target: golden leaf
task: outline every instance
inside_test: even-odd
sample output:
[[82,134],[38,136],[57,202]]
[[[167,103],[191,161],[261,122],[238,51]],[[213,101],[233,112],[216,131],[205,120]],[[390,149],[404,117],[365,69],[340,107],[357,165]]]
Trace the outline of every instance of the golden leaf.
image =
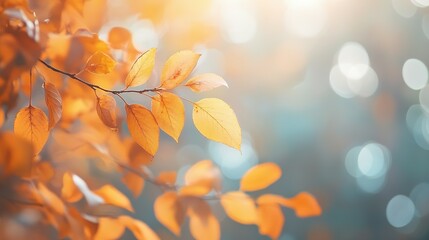
[[86,70],[93,73],[98,74],[107,74],[113,71],[116,63],[110,56],[100,51],[98,51],[92,55],[88,60],[85,69]]
[[212,161],[208,160],[203,160],[198,162],[192,166],[188,169],[185,175],[185,186],[180,189],[180,195],[185,195],[200,196],[205,195],[213,189],[220,190],[220,173],[218,168],[213,165]]
[[220,142],[239,150],[241,145],[241,130],[235,114],[228,104],[221,100],[216,98],[206,98],[194,103],[193,112],[193,122],[200,133],[207,138],[214,141]]
[[211,90],[221,86],[229,87],[225,80],[221,77],[215,74],[211,73],[206,73],[194,77],[189,80],[185,85],[185,86],[189,87],[192,91],[197,92],[202,92]]
[[116,102],[115,100],[112,96],[108,95],[103,95],[97,98],[97,103],[96,107],[97,113],[101,121],[107,126],[111,128],[117,128],[116,106]]
[[94,191],[94,193],[101,197],[106,201],[104,202],[117,206],[122,207],[128,210],[133,212],[134,211],[130,201],[127,197],[126,195],[125,195],[113,186],[109,184],[108,184]]
[[156,181],[161,183],[166,184],[173,186],[175,184],[177,175],[176,171],[164,171],[160,173],[156,179]]
[[181,226],[183,222],[184,218],[184,211],[179,203],[177,194],[174,192],[165,192],[156,199],[154,203],[154,212],[157,219],[162,224],[173,233],[177,236],[179,236],[181,231]]
[[309,217],[318,216],[322,214],[322,210],[318,202],[315,197],[310,194],[306,192],[302,192],[293,197],[288,199],[286,198],[282,201],[282,205],[289,208],[292,208],[297,216],[303,218]]
[[284,216],[282,212],[281,207],[277,204],[263,204],[258,206],[258,214],[259,222],[258,220],[259,234],[266,235],[273,239],[278,239],[281,233],[284,223]]
[[240,190],[245,191],[255,191],[263,189],[267,187],[277,181],[281,177],[282,173],[281,168],[277,164],[273,163],[263,163],[253,167],[247,171],[244,175],[241,180],[240,186]]
[[15,134],[10,132],[5,132],[0,134],[0,174],[1,178],[13,175],[24,177],[31,177],[31,168],[34,154],[33,149],[31,142],[26,139]]
[[152,48],[147,51],[138,57],[136,61],[133,64],[126,78],[125,83],[126,88],[137,86],[144,84],[149,78],[152,72],[155,63],[155,59],[156,49]]
[[162,70],[161,77],[161,87],[167,89],[171,89],[176,87],[188,77],[195,67],[197,63],[199,58],[201,55],[189,50],[184,50],[186,51],[181,51],[174,54],[167,60]]
[[32,106],[28,106],[20,110],[17,115],[14,124],[14,132],[18,135],[30,141],[33,145],[34,153],[37,154],[41,151],[46,142],[48,138],[49,133],[48,128],[48,120],[44,112],[38,108]]
[[143,240],[159,240],[159,238],[155,232],[146,224],[141,221],[132,218],[128,216],[122,216],[117,219],[124,225],[133,233],[136,238],[136,239]]
[[183,103],[179,97],[172,93],[166,92],[161,92],[160,94],[155,96],[152,100],[152,112],[160,128],[178,142],[178,139],[184,126],[185,118],[185,111]]
[[134,197],[138,197],[142,191],[144,187],[144,181],[142,177],[132,172],[126,172],[122,178],[122,181],[128,188],[133,194]]
[[83,196],[82,192],[77,187],[74,182],[73,180],[73,176],[70,173],[66,172],[63,176],[63,185],[61,191],[61,195],[64,200],[70,202],[76,202],[80,200]]
[[130,105],[125,106],[127,117],[127,122],[130,133],[133,139],[145,150],[151,155],[155,155],[158,148],[159,142],[159,128],[157,123],[151,112],[142,106],[135,104]]
[[109,240],[120,239],[125,230],[125,226],[121,223],[121,221],[117,219],[105,217],[102,217],[98,219],[98,226],[97,231],[93,239],[96,240]]
[[204,201],[200,199],[196,199],[189,207],[188,215],[190,219],[189,225],[192,236],[197,240],[215,240],[220,239],[220,227],[218,219],[214,216],[211,212],[210,206]]
[[47,82],[44,84],[45,94],[45,102],[47,106],[49,113],[49,129],[50,129],[56,125],[60,119],[62,115],[62,100],[61,96],[59,92],[56,88],[54,84]]
[[258,218],[257,211],[254,200],[246,194],[237,190],[236,192],[229,192],[221,196],[221,204],[224,209],[226,214],[233,220],[239,223],[244,224],[255,224],[258,222]]

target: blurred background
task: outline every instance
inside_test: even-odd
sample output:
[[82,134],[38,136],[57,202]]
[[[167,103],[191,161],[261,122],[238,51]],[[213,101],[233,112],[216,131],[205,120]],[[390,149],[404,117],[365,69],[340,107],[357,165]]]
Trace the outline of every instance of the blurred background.
[[[156,72],[160,72],[163,63],[172,53],[184,49],[192,49],[203,54],[195,73],[212,72],[224,77],[229,84],[229,89],[223,88],[207,93],[195,95],[184,89],[181,95],[194,100],[206,97],[219,97],[228,102],[235,111],[243,130],[242,154],[225,146],[206,140],[194,129],[192,122],[188,121],[178,144],[164,134],[159,152],[151,168],[154,172],[179,169],[179,175],[200,159],[212,159],[220,166],[225,180],[223,185],[226,190],[238,188],[238,180],[246,170],[258,163],[270,161],[278,163],[284,171],[283,178],[266,191],[290,197],[301,191],[312,192],[319,200],[324,210],[322,217],[298,220],[291,211],[286,210],[286,223],[280,240],[307,239],[429,239],[429,88],[428,84],[429,41],[429,0],[198,0],[134,0],[118,1],[92,0],[95,6],[104,6],[99,12],[108,13],[101,18],[94,18],[95,12],[87,12],[89,27],[106,41],[112,27],[123,27],[131,31],[134,46],[141,52],[153,47],[158,47]],[[174,239],[173,235],[160,225],[153,216],[152,203],[160,190],[147,184],[141,197],[135,203],[140,216],[165,239]],[[212,206],[220,219],[223,239],[263,239],[256,227],[236,224],[224,216],[218,202],[212,201]],[[183,228],[183,239],[190,239],[189,230]],[[191,119],[189,107],[187,119]]]

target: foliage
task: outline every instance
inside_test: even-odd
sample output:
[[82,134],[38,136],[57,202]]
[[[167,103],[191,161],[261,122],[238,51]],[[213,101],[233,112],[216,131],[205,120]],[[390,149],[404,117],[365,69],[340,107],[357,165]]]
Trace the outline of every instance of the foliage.
[[[212,73],[208,73],[189,78],[201,55],[190,50],[179,51],[167,59],[160,73],[160,85],[153,88],[140,88],[144,84],[154,80],[156,49],[150,49],[140,54],[131,44],[129,31],[118,27],[111,30],[107,43],[84,27],[82,15],[84,1],[68,0],[59,5],[43,7],[37,4],[30,6],[24,1],[1,1],[0,6],[0,117],[0,169],[1,173],[0,198],[2,221],[1,236],[8,238],[6,229],[12,222],[20,224],[15,217],[29,209],[39,216],[37,225],[43,227],[31,230],[49,238],[48,229],[55,228],[57,236],[75,239],[116,239],[121,237],[127,228],[138,239],[158,239],[157,234],[137,216],[130,197],[94,172],[112,171],[118,174],[135,199],[141,194],[146,182],[156,185],[164,192],[156,198],[153,206],[156,219],[178,237],[185,219],[189,217],[189,226],[192,236],[197,239],[220,239],[220,226],[207,201],[219,201],[230,218],[238,223],[257,225],[260,233],[274,239],[279,237],[284,223],[283,207],[293,209],[298,217],[309,217],[321,214],[321,209],[313,196],[305,192],[289,198],[271,194],[264,194],[255,199],[246,193],[266,189],[282,176],[281,168],[273,163],[263,163],[252,168],[242,178],[239,191],[222,192],[221,174],[219,169],[211,160],[203,160],[195,164],[185,173],[183,185],[176,185],[176,171],[165,171],[156,176],[148,168],[159,147],[160,129],[178,142],[185,123],[185,102],[193,107],[192,120],[197,130],[205,137],[240,150],[241,130],[236,115],[227,103],[217,98],[207,98],[194,102],[173,92],[176,88],[185,87],[197,93],[228,85],[222,77]],[[21,107],[14,119],[13,133],[3,126],[6,118],[19,108],[18,95],[25,95],[28,103]],[[151,103],[151,109],[138,101],[128,96],[147,97]],[[48,21],[37,16],[42,14]]]

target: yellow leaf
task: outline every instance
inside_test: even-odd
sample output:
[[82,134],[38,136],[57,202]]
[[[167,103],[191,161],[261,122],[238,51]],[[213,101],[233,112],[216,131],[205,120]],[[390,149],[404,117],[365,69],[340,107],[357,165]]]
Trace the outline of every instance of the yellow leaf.
[[200,199],[197,199],[198,202],[194,202],[189,207],[188,215],[190,219],[189,225],[192,236],[197,240],[215,240],[220,239],[220,226],[218,220],[211,212],[210,207],[207,203]]
[[195,53],[189,50],[184,50],[186,51],[181,51],[174,54],[167,60],[163,68],[161,75],[161,87],[167,89],[171,89],[177,86],[187,78],[195,67],[198,61],[200,54]]
[[70,202],[75,202],[79,201],[82,197],[83,195],[79,189],[77,187],[74,182],[71,174],[67,172],[63,174],[63,184],[61,192],[61,195],[64,200]]
[[49,129],[50,129],[55,126],[55,125],[60,119],[62,115],[62,100],[61,96],[59,92],[56,88],[54,84],[47,82],[46,81],[44,85],[45,93],[45,102],[49,112]]
[[15,134],[10,132],[5,132],[0,134],[0,174],[1,178],[13,175],[24,177],[30,177],[34,153],[33,152],[33,148],[31,142],[26,139]]
[[101,121],[107,126],[111,128],[117,128],[116,106],[116,101],[112,96],[108,95],[103,95],[98,98],[97,99],[97,103],[96,107],[97,113]]
[[317,216],[321,215],[322,211],[322,210],[319,204],[315,198],[310,194],[306,192],[302,192],[291,198],[287,199],[286,198],[282,201],[282,205],[289,208],[292,208],[297,216],[303,218]]
[[130,201],[125,195],[113,186],[109,184],[107,184],[93,192],[103,198],[105,202],[116,206],[122,207],[128,210],[133,212],[134,211]]
[[98,226],[97,231],[93,239],[96,240],[111,240],[120,239],[125,230],[125,227],[118,219],[103,217],[98,219]]
[[128,188],[133,194],[134,197],[138,197],[142,191],[144,187],[144,181],[142,177],[132,172],[126,172],[122,178],[122,181]]
[[193,122],[200,133],[207,138],[214,141],[220,142],[239,150],[241,145],[241,130],[235,114],[228,104],[221,100],[216,98],[206,98],[194,103],[193,112]]
[[150,154],[154,156],[158,149],[159,141],[159,128],[157,123],[151,112],[142,106],[135,104],[131,105],[127,105],[125,106],[127,117],[127,122],[130,133],[133,139],[145,150]]
[[152,48],[147,51],[138,57],[136,61],[133,64],[126,78],[125,83],[126,88],[137,86],[144,84],[149,78],[152,72],[155,63],[155,59],[156,49]]
[[277,164],[273,163],[263,163],[253,167],[247,171],[244,175],[241,180],[240,186],[240,190],[245,191],[255,191],[263,189],[267,187],[275,182],[280,178],[282,173],[281,168]]
[[185,85],[185,86],[189,87],[192,91],[197,92],[202,92],[211,90],[218,87],[223,86],[228,87],[228,85],[225,80],[221,77],[215,74],[211,73],[206,73],[194,77],[189,80]]
[[259,205],[257,210],[259,219],[258,225],[260,234],[268,236],[273,239],[278,239],[281,233],[284,223],[284,216],[282,212],[281,207],[277,204],[263,204]]
[[161,195],[155,200],[154,205],[154,212],[157,219],[162,224],[173,233],[177,236],[179,236],[181,231],[181,226],[183,222],[184,218],[184,210],[178,201],[178,195],[174,192],[166,192]]
[[18,113],[15,120],[14,125],[14,132],[18,135],[30,141],[33,145],[34,153],[37,154],[41,151],[47,140],[49,135],[48,128],[48,120],[44,112],[38,108],[32,106],[28,106],[28,107],[21,109]]
[[184,126],[185,118],[185,111],[183,103],[179,97],[172,93],[166,92],[161,92],[160,94],[155,96],[152,100],[152,112],[160,128],[178,142],[178,139]]
[[186,186],[180,189],[180,195],[187,195],[200,196],[204,195],[208,193],[213,189],[220,190],[220,172],[218,168],[213,165],[212,161],[208,160],[203,160],[198,162],[188,169],[185,175],[185,184]]
[[132,218],[128,216],[122,216],[117,219],[130,230],[138,240],[159,240],[159,238],[157,235],[151,228],[141,221]]
[[255,224],[258,222],[258,218],[257,211],[254,200],[244,193],[239,191],[234,192],[229,192],[221,196],[221,204],[224,209],[226,214],[233,220],[239,223],[244,224]]
[[116,63],[110,56],[100,51],[98,51],[95,53],[89,58],[85,68],[88,71],[98,74],[107,74],[113,71]]

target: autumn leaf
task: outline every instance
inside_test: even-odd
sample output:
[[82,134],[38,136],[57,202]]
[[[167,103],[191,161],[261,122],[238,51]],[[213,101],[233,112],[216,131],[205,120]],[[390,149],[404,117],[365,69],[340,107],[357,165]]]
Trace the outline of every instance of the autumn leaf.
[[280,178],[282,173],[281,168],[277,164],[271,163],[263,163],[253,167],[246,172],[242,178],[240,185],[240,190],[245,191],[255,191],[263,189],[269,186],[275,182]]
[[49,112],[49,129],[50,129],[56,125],[60,119],[62,115],[62,100],[61,96],[59,92],[56,88],[54,84],[47,82],[46,81],[44,85],[45,93],[45,102]]
[[258,224],[260,234],[269,236],[272,239],[278,239],[281,233],[285,220],[281,208],[278,204],[260,204],[257,210],[259,219]]
[[181,51],[174,54],[167,60],[162,70],[161,77],[161,87],[167,89],[171,89],[177,86],[187,78],[195,67],[198,61],[200,54],[195,53],[189,50],[184,50],[186,51]]
[[42,183],[39,182],[37,185],[38,191],[42,199],[45,206],[59,214],[63,215],[66,211],[66,208],[64,204],[58,196],[49,189]]
[[177,175],[176,171],[164,171],[160,173],[156,179],[156,181],[161,183],[166,184],[173,186],[176,182],[176,179]]
[[24,177],[31,177],[31,168],[34,154],[32,145],[30,141],[11,132],[0,133],[0,179],[12,175]]
[[126,29],[121,27],[114,27],[109,31],[108,38],[108,43],[109,41],[111,47],[115,49],[122,49],[126,47],[130,42],[132,37],[130,32]]
[[283,206],[290,208],[294,210],[296,215],[301,218],[312,217],[321,215],[322,211],[322,210],[319,204],[314,196],[306,192],[302,192],[293,197],[288,199],[284,199],[282,202]]
[[70,202],[76,202],[80,200],[83,196],[83,195],[79,189],[78,189],[73,180],[73,178],[71,174],[67,172],[65,172],[63,176],[63,185],[61,191],[61,195],[64,200]]
[[258,218],[257,209],[254,200],[249,196],[243,192],[237,191],[233,192],[229,192],[221,196],[221,203],[228,217],[237,222],[243,224],[255,224],[258,222]]
[[213,165],[212,161],[208,160],[203,160],[198,162],[192,166],[188,169],[185,175],[185,186],[180,189],[180,195],[184,195],[201,196],[205,195],[213,189],[220,191],[220,172],[218,168]]
[[121,221],[117,219],[105,217],[103,217],[98,219],[98,226],[97,231],[93,239],[96,240],[111,240],[120,239],[125,230],[125,226],[121,223]]
[[88,60],[85,69],[86,70],[93,73],[98,74],[107,74],[113,71],[116,63],[110,56],[100,51],[98,51],[92,55]]
[[106,94],[99,97],[97,97],[97,103],[96,107],[97,113],[101,121],[107,126],[111,128],[117,128],[116,106],[116,102],[114,98],[111,96]]
[[160,128],[178,142],[179,137],[184,126],[185,118],[185,111],[183,103],[180,98],[176,95],[172,93],[166,92],[162,92],[152,98],[152,112]]
[[41,151],[47,140],[49,135],[48,128],[48,120],[44,112],[38,108],[32,106],[28,106],[20,110],[17,115],[14,124],[14,132],[18,135],[30,141],[33,145],[34,153],[37,154]]
[[229,87],[225,80],[221,77],[215,74],[211,73],[206,73],[194,77],[189,80],[185,85],[185,86],[189,87],[192,91],[197,92],[202,92],[211,90],[221,86]]
[[132,232],[136,238],[136,239],[147,240],[159,240],[159,238],[155,232],[146,224],[141,221],[132,218],[128,216],[122,216],[117,219]]
[[161,224],[162,224],[173,233],[177,236],[179,236],[181,231],[181,226],[184,220],[184,210],[180,204],[178,198],[177,194],[174,192],[165,192],[156,199],[154,203],[154,210],[155,216]]
[[152,48],[147,51],[138,57],[137,59],[133,64],[126,78],[125,83],[126,88],[138,86],[144,84],[149,78],[152,72],[155,63],[155,59],[156,49]]
[[228,104],[221,100],[216,98],[206,98],[194,103],[193,112],[193,122],[200,133],[207,138],[214,141],[220,142],[239,150],[241,145],[241,130],[235,114]]
[[215,240],[220,239],[220,227],[218,219],[214,216],[211,212],[210,206],[204,201],[200,199],[197,199],[191,203],[189,207],[188,214],[190,219],[189,223],[190,231],[193,237],[197,240]]
[[0,108],[0,129],[3,125],[5,120],[5,114],[3,110],[3,109]]
[[144,179],[140,176],[132,172],[126,172],[122,178],[122,181],[128,188],[133,194],[134,197],[138,197],[141,193],[144,187]]
[[129,199],[128,199],[126,195],[125,195],[113,186],[109,184],[108,184],[94,191],[94,193],[101,197],[105,200],[106,203],[125,208],[126,209],[132,212],[134,211],[134,210]]
[[150,154],[154,156],[157,151],[159,143],[159,128],[157,123],[151,112],[142,106],[135,104],[131,105],[127,105],[125,106],[127,117],[127,122],[130,133],[133,139],[145,150]]

